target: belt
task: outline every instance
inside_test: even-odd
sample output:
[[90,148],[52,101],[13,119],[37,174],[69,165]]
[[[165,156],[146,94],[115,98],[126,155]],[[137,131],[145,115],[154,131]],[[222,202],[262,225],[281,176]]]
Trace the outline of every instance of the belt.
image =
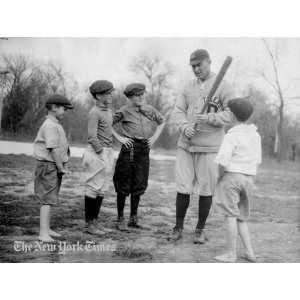
[[131,139],[136,143],[139,143],[144,144],[142,143],[147,143],[148,139],[142,139],[127,137]]
[[132,147],[130,147],[130,162],[133,162],[134,160],[134,144],[141,144],[148,145],[148,139],[143,139],[133,138],[127,137],[131,139],[132,139],[134,143]]

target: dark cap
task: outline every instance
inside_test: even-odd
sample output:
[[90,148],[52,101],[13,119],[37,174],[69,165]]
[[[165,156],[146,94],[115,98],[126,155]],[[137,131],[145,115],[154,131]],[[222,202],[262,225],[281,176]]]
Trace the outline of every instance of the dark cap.
[[190,59],[190,65],[195,65],[200,63],[205,59],[210,59],[210,57],[208,51],[204,49],[197,49],[191,54]]
[[239,121],[244,122],[248,120],[252,114],[254,109],[252,104],[248,97],[246,98],[238,98],[232,99],[229,101],[228,102],[228,106],[231,111],[237,119]]
[[46,101],[46,105],[49,104],[54,104],[59,106],[63,106],[68,109],[72,109],[74,108],[72,104],[67,98],[63,96],[58,94],[53,94],[55,95],[51,95]]
[[130,84],[125,88],[124,93],[126,97],[137,96],[144,94],[144,93],[146,89],[145,85],[140,83],[133,83],[131,84]]
[[113,91],[114,88],[112,83],[110,81],[104,80],[100,80],[93,82],[89,89],[91,94],[93,95],[98,94],[107,94]]

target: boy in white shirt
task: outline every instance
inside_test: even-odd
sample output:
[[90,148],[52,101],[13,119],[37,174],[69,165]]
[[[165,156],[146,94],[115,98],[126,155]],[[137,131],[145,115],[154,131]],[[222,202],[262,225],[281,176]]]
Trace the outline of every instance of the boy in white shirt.
[[235,125],[229,130],[225,136],[216,158],[215,162],[219,164],[219,170],[220,174],[214,197],[214,201],[219,209],[226,216],[227,230],[227,252],[214,258],[223,262],[235,262],[237,258],[236,248],[238,232],[240,236],[246,251],[243,258],[254,263],[256,259],[252,246],[248,226],[246,221],[249,216],[249,195],[253,188],[253,180],[257,171],[257,167],[261,162],[261,139],[259,134],[257,133],[255,125],[246,123],[253,111],[253,107],[250,101],[246,98],[237,98],[229,101],[228,106],[235,118]]

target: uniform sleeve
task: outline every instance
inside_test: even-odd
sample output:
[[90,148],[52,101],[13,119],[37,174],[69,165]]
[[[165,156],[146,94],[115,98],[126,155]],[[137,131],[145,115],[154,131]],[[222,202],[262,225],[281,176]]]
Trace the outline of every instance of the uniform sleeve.
[[59,146],[59,133],[57,128],[55,125],[55,124],[48,123],[44,128],[44,136],[46,147],[47,149],[51,149],[58,148]]
[[223,108],[222,111],[214,113],[208,113],[208,119],[207,123],[213,126],[219,127],[231,124],[233,120],[233,116],[230,110],[227,105],[229,100],[233,98],[234,98],[234,90],[231,85],[230,85],[226,82],[225,81],[221,87],[221,88],[219,96],[222,103]]
[[232,136],[227,134],[228,135],[225,135],[222,143],[218,153],[214,161],[224,167],[228,166],[230,162],[235,146],[234,138],[233,140]]
[[180,132],[184,132],[185,129],[190,125],[187,119],[187,114],[188,106],[187,99],[185,91],[181,92],[177,99],[173,113],[173,116],[175,123],[177,126]]
[[93,110],[91,111],[90,111],[88,119],[88,143],[92,146],[96,153],[98,153],[102,151],[102,147],[97,137],[98,124],[100,117],[97,111]]

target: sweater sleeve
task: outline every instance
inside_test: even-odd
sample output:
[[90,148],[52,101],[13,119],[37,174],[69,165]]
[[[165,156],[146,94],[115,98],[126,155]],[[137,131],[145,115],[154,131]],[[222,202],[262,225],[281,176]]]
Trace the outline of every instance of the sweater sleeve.
[[222,108],[221,111],[213,113],[208,113],[208,119],[207,123],[213,126],[219,127],[229,125],[231,124],[233,120],[233,116],[230,110],[227,105],[229,100],[234,98],[234,91],[232,87],[226,82],[225,81],[221,87],[221,89],[219,95],[219,100],[221,101],[222,105],[221,104]]
[[101,152],[103,147],[102,146],[97,136],[98,126],[98,124],[100,117],[97,111],[96,111],[92,109],[89,114],[88,127],[88,143],[92,146],[96,153],[100,153]]
[[177,99],[173,113],[173,117],[175,121],[175,123],[179,129],[180,132],[184,132],[186,128],[190,125],[188,120],[187,117],[188,104],[187,101],[186,93],[183,91],[179,96]]

